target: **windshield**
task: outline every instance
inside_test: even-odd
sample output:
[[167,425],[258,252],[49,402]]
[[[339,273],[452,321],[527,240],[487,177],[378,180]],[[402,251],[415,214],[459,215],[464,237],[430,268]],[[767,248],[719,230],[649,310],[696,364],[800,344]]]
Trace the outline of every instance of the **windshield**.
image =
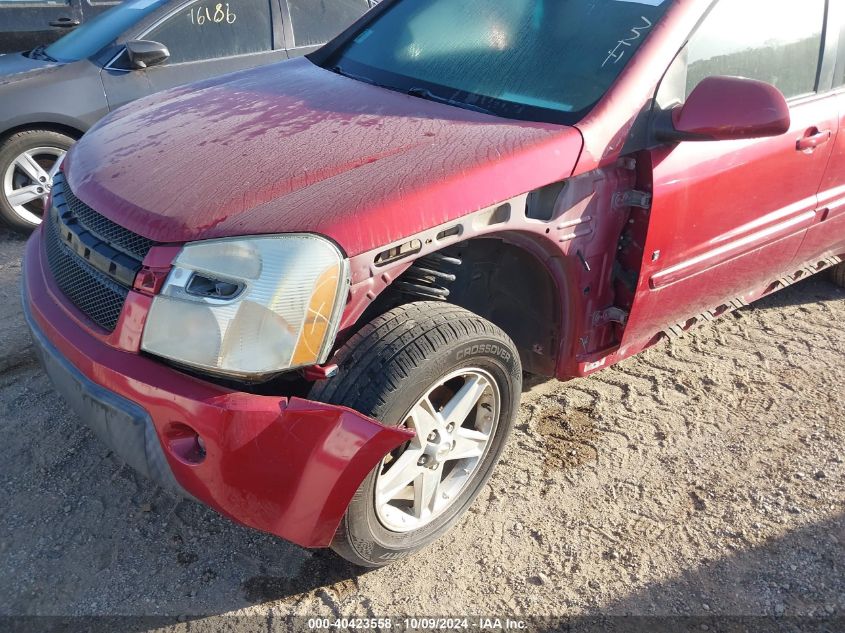
[[167,2],[169,0],[129,0],[104,12],[53,43],[44,50],[45,54],[58,61],[68,62],[90,57],[112,42],[125,30]]
[[400,0],[365,28],[323,65],[340,73],[415,95],[513,118],[570,124],[579,120],[601,99],[674,0]]

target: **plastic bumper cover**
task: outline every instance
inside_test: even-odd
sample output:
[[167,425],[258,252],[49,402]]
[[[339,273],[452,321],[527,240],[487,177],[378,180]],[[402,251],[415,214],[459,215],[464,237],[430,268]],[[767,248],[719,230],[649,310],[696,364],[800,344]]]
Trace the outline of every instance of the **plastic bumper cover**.
[[[87,425],[133,468],[168,488],[187,493],[240,523],[268,532],[309,548],[329,545],[347,505],[367,474],[390,451],[408,439],[409,431],[387,427],[350,409],[294,398],[274,397],[235,392],[189,376],[145,356],[115,348],[92,335],[54,285],[44,262],[39,230],[27,243],[22,286],[23,306],[39,358],[58,391]],[[186,428],[203,438],[205,455],[189,455],[185,450]]]

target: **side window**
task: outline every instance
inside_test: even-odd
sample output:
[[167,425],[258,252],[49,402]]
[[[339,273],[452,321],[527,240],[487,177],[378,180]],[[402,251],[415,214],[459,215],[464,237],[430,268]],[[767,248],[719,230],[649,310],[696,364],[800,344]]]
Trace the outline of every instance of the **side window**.
[[777,86],[788,99],[815,92],[818,68],[821,52],[826,0],[720,0],[692,37],[685,52],[687,64],[686,87],[687,96],[705,77],[716,75],[742,76],[767,82]]
[[168,63],[172,64],[254,53],[272,50],[272,17],[269,0],[200,0],[185,7],[145,34],[144,39],[156,41],[167,46],[171,54]]
[[298,47],[323,44],[337,35],[350,25],[371,7],[377,4],[379,0],[288,0],[295,43],[294,46]]

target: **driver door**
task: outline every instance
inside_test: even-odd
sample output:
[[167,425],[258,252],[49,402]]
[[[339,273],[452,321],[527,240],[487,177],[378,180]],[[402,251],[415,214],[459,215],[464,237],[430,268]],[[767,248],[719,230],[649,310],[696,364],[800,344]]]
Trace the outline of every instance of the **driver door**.
[[826,0],[720,0],[701,24],[666,75],[658,95],[658,107],[666,108],[683,101],[704,77],[716,75],[745,76],[775,84],[789,100],[792,124],[788,133],[779,137],[739,141],[687,142],[662,146],[650,151],[653,185],[653,199],[639,287],[626,336],[632,341],[648,340],[657,332],[722,305],[788,272],[809,226],[814,223],[819,204],[817,196],[839,125],[835,97],[816,94],[823,39]]

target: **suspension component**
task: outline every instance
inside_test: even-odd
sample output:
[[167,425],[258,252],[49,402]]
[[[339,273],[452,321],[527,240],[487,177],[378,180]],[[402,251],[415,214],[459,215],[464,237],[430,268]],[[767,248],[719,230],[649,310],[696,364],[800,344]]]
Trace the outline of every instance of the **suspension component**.
[[394,283],[394,287],[403,293],[427,299],[445,301],[450,293],[448,285],[456,280],[456,275],[448,271],[462,265],[461,259],[444,255],[440,253],[432,253],[416,260],[400,278]]

